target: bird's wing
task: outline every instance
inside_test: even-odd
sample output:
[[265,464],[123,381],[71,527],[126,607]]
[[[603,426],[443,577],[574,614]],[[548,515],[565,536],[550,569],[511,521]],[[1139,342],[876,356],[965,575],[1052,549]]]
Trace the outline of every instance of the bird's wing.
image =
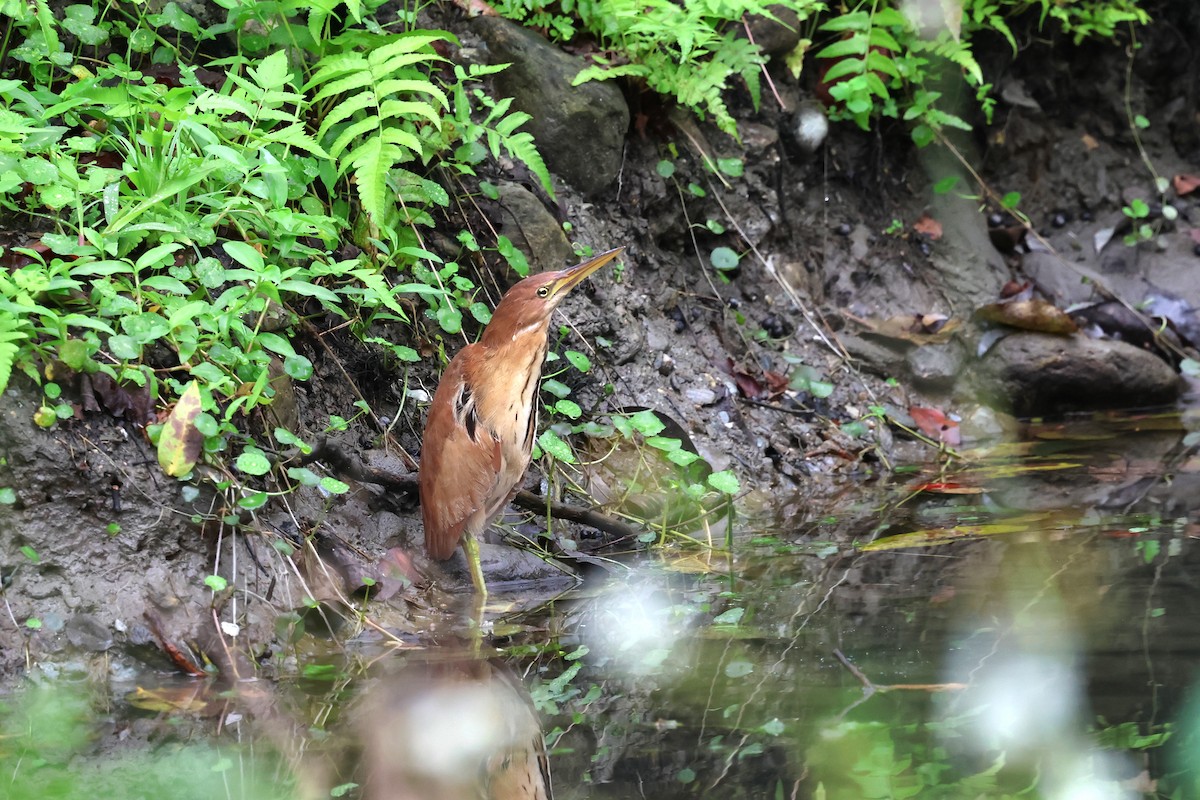
[[464,356],[471,345],[452,361],[441,379],[431,407],[422,449],[419,482],[426,548],[431,558],[443,560],[451,556],[469,525],[473,523],[481,529],[486,523],[484,506],[495,488],[501,469],[501,446],[486,427],[480,424],[474,406],[474,399],[464,381],[463,366]]

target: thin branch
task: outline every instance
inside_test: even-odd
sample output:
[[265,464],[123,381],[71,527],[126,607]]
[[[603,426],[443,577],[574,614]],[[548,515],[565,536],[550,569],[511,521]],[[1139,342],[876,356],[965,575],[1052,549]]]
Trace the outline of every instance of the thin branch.
[[[358,481],[378,485],[399,492],[407,498],[419,500],[417,473],[402,475],[385,470],[367,467],[324,438],[319,438],[312,452],[300,458],[301,465],[321,460],[336,473],[350,477]],[[600,531],[624,538],[637,538],[641,532],[638,528],[599,511],[554,501],[528,491],[519,491],[514,498],[514,504],[541,516],[550,516],[582,524]]]

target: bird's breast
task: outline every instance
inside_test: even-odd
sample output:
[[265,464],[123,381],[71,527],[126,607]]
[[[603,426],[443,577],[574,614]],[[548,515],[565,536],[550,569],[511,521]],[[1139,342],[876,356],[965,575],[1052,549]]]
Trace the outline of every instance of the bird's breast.
[[513,486],[520,481],[527,466],[537,425],[537,390],[547,347],[545,329],[543,327],[514,337],[511,341],[491,349],[479,363],[479,368],[474,381],[476,403],[480,421],[501,444],[502,462],[506,476],[501,482]]

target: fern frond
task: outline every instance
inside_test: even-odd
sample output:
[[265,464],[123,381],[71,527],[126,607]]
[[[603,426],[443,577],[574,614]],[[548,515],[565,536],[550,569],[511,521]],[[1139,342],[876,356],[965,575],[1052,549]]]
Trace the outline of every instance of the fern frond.
[[20,348],[17,343],[28,338],[26,331],[27,323],[15,315],[7,311],[0,311],[0,395],[6,390]]
[[535,175],[548,195],[553,199],[554,193],[550,173],[535,144],[533,136],[528,132],[521,132],[513,135],[501,138],[503,146],[512,158],[525,164],[528,169]]
[[456,41],[450,34],[435,30],[396,35],[338,37],[334,42],[354,49],[321,58],[304,90],[313,92],[310,103],[337,98],[318,126],[316,140],[337,163],[336,175],[352,174],[363,210],[380,224],[395,200],[389,198],[388,173],[398,164],[424,156],[422,139],[415,133],[427,124],[439,130],[449,101],[445,93],[427,76],[434,63],[443,60],[431,46],[437,41]]

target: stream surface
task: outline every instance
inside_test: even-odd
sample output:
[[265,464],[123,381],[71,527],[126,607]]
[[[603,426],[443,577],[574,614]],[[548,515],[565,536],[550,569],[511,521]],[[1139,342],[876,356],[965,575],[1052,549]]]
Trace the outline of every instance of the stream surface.
[[[742,517],[728,553],[671,548],[532,609],[506,611],[503,596],[491,605],[498,664],[536,699],[547,734],[557,798],[779,797],[850,798],[956,797],[1101,798],[1200,796],[1195,766],[1200,758],[1197,629],[1200,607],[1200,566],[1193,509],[1200,505],[1200,464],[1175,416],[1100,419],[1030,428],[1028,439],[940,467],[932,462],[900,469],[886,479],[853,483],[838,500],[843,513],[804,526]],[[301,644],[280,666],[282,680],[186,706],[175,699],[207,682],[111,674],[103,698],[96,675],[47,683],[53,690],[10,699],[0,751],[0,797],[92,797],[100,785],[118,797],[298,797],[295,769],[265,754],[283,748],[311,771],[298,784],[338,786],[339,796],[359,797],[356,744],[345,742],[359,709],[372,706],[377,676],[429,655],[427,649],[400,647],[368,626],[348,640]],[[450,744],[469,737],[470,723],[453,721],[425,737]],[[395,786],[367,797],[408,797]]]

